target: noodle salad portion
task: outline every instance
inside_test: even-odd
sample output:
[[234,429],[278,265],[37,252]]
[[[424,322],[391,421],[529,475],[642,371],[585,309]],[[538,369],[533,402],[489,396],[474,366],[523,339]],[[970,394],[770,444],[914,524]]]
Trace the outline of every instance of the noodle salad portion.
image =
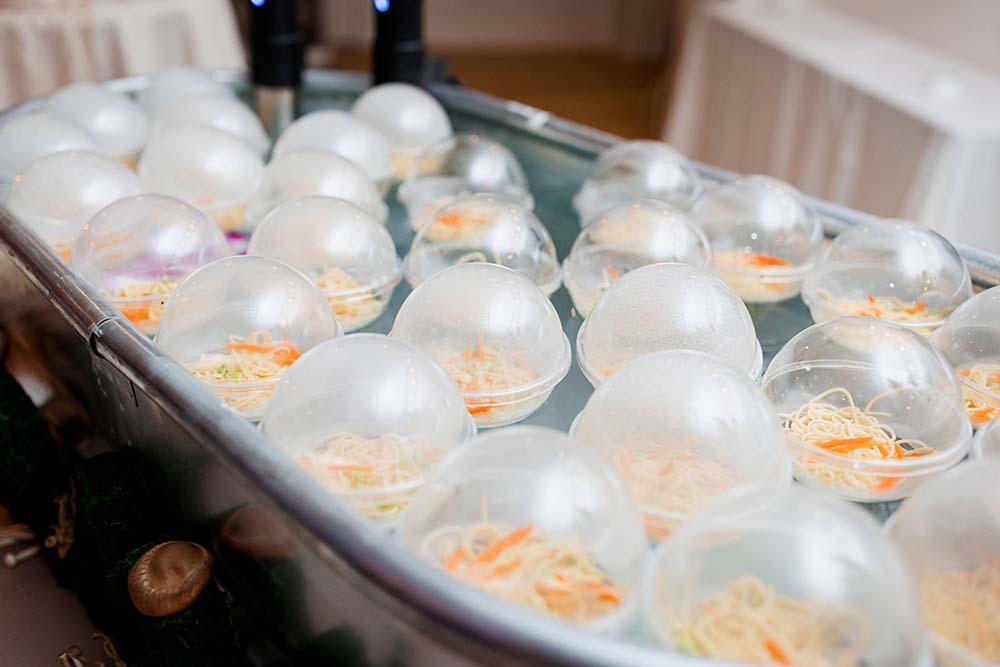
[[[982,560],[976,567],[945,572],[926,571],[919,578],[923,612],[928,626],[941,638],[973,654],[976,658],[958,661],[954,664],[977,664],[980,660],[990,664],[1000,663],[1000,557],[983,554]],[[953,664],[945,659],[943,665]]]
[[735,249],[714,253],[714,261],[721,277],[745,302],[754,303],[776,302],[794,297],[800,289],[801,277],[796,275],[794,280],[783,274],[790,272],[795,272],[797,268],[788,260],[781,257]]
[[535,383],[537,375],[523,354],[509,352],[499,345],[486,342],[481,338],[476,346],[467,347],[461,352],[450,350],[440,351],[435,357],[453,379],[464,398],[467,408],[478,426],[500,425],[516,421],[533,411],[547,398],[547,393],[538,396],[529,389],[524,394],[516,393],[517,389]]
[[111,299],[125,317],[143,333],[148,335],[156,332],[165,303],[165,298],[154,298],[170,296],[179,281],[163,276],[157,279],[146,281],[136,281],[120,286],[112,293],[104,292],[105,296]]
[[867,639],[863,632],[866,625],[858,614],[845,609],[806,600],[798,600],[778,594],[773,587],[752,576],[742,576],[732,581],[719,593],[701,602],[693,613],[675,619],[669,630],[676,648],[691,655],[759,664],[805,667],[856,667],[861,664]]
[[862,299],[835,297],[829,290],[821,289],[816,292],[827,306],[841,314],[879,318],[905,325],[937,324],[944,320],[954,310],[953,306],[942,308],[930,308],[924,301],[906,302],[894,296],[875,296],[869,293]]
[[[426,237],[433,241],[446,241],[481,236],[484,227],[493,222],[494,218],[489,208],[466,204],[464,207],[452,206],[431,216],[418,230],[423,232]],[[448,197],[444,204],[454,201],[455,197]]]
[[[963,403],[973,425],[977,427],[982,426],[992,421],[997,414],[997,406],[980,393],[963,383]],[[982,388],[983,392],[1000,395],[1000,364],[994,363],[978,363],[959,371],[960,376]]]
[[325,269],[315,282],[317,286],[327,299],[337,320],[346,331],[353,331],[369,324],[380,316],[388,304],[388,300],[376,289],[365,289],[347,270],[334,266]]

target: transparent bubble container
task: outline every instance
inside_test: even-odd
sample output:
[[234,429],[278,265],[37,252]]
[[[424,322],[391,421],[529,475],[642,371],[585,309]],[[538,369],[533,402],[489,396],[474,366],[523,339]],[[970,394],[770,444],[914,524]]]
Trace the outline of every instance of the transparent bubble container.
[[998,427],[1000,421],[994,420],[977,432],[973,442],[972,455],[974,458],[993,457],[1000,461],[1000,427]]
[[249,419],[260,419],[271,395],[285,372],[304,353],[313,347],[342,333],[323,294],[300,272],[279,261],[257,256],[235,256],[214,261],[198,269],[178,285],[163,311],[155,343],[166,354],[172,357],[230,406]]
[[249,242],[248,254],[265,256],[280,260],[300,270],[314,282],[327,299],[339,324],[348,332],[362,328],[378,318],[383,313],[401,276],[401,264],[391,237],[384,226],[367,213],[347,201],[330,197],[314,196],[286,202],[273,210],[255,231]]
[[184,98],[159,112],[153,119],[151,134],[156,136],[170,126],[178,124],[198,124],[207,125],[223,131],[242,140],[260,156],[266,155],[271,145],[271,141],[255,111],[234,97],[209,93]]
[[353,115],[369,124],[381,133],[389,143],[392,161],[397,178],[404,178],[413,160],[427,148],[449,137],[452,133],[452,126],[445,110],[435,98],[421,88],[405,83],[387,83],[370,88],[357,99],[351,109]]
[[489,262],[510,268],[531,279],[548,296],[559,287],[561,273],[554,245],[546,227],[529,209],[513,202],[493,195],[481,194],[459,198],[434,213],[429,223],[416,234],[405,262],[405,276],[412,286],[418,285],[445,268],[459,264]]
[[475,434],[475,427],[451,379],[432,359],[415,347],[399,339],[375,334],[357,334],[322,343],[306,354],[282,379],[269,402],[262,424],[262,432],[328,490],[364,516],[380,521],[392,521],[402,512],[436,466],[450,451]]
[[932,336],[932,344],[945,358],[958,374],[963,393],[965,408],[974,427],[979,427],[991,422],[1000,410],[1000,287],[994,287],[976,295],[958,307]]
[[795,477],[805,485],[859,502],[893,501],[908,496],[923,482],[959,462],[970,449],[971,428],[963,407],[959,383],[945,360],[916,332],[876,318],[845,317],[814,325],[792,338],[775,356],[763,378],[762,387],[780,415],[795,466]]
[[323,150],[337,154],[351,161],[384,191],[395,174],[390,155],[389,145],[382,134],[366,122],[343,110],[321,110],[309,113],[297,119],[286,128],[276,142],[273,155],[275,157],[302,150]]
[[39,111],[12,116],[0,124],[0,196],[8,190],[16,175],[37,159],[50,154],[65,151],[81,151],[102,152],[92,137],[81,127],[72,121],[48,112]]
[[597,388],[574,423],[572,434],[608,462],[619,474],[643,513],[647,535],[654,540],[664,540],[706,502],[735,486],[758,482],[775,489],[791,481],[791,469],[783,434],[770,404],[757,385],[746,375],[701,352],[676,350],[653,353],[628,363]]
[[208,125],[185,123],[171,124],[151,137],[140,159],[138,171],[146,186],[152,191],[180,198],[204,211],[226,232],[234,231],[242,226],[250,197],[255,193],[264,173],[264,165],[257,152],[242,140],[224,131]]
[[733,490],[708,504],[660,547],[648,565],[643,583],[643,613],[646,635],[672,652],[703,657],[706,664],[744,664],[860,666],[888,665],[929,667],[932,658],[922,630],[916,594],[899,553],[882,533],[876,521],[862,510],[791,484],[778,489],[755,485]]
[[256,227],[268,213],[284,202],[312,195],[319,195],[343,199],[359,207],[381,223],[386,223],[388,216],[388,208],[375,185],[359,168],[347,159],[331,152],[303,150],[290,153],[274,158],[267,166],[260,185],[247,210],[246,223],[251,229]]
[[502,426],[524,419],[544,403],[554,388],[567,374],[571,360],[571,349],[553,305],[531,280],[513,270],[493,264],[474,263],[458,265],[441,271],[414,289],[401,306],[394,323],[392,335],[411,342],[440,363],[455,381],[478,427]]
[[630,360],[654,352],[669,350],[692,350],[708,353],[755,379],[760,375],[763,363],[762,352],[755,335],[753,321],[741,299],[716,276],[688,265],[676,263],[661,263],[638,268],[616,280],[599,300],[579,330],[577,340],[577,361],[585,376],[596,387]]
[[818,215],[792,187],[778,180],[763,176],[747,176],[707,189],[692,207],[691,216],[700,224],[710,243],[719,275],[748,303],[769,303],[787,300],[799,295],[805,276],[814,270],[823,250],[823,232]]
[[967,265],[954,246],[940,235],[918,224],[901,220],[884,220],[855,226],[839,234],[828,246],[818,269],[806,279],[801,295],[816,323],[845,315],[859,315],[886,319],[929,336],[956,307],[972,295],[971,279]]
[[143,192],[142,184],[134,172],[116,159],[88,151],[66,151],[45,156],[33,162],[22,171],[7,194],[6,206],[18,216],[65,260],[70,258],[73,243],[84,224],[111,202]]
[[156,334],[164,307],[179,282],[189,274],[204,264],[228,256],[229,249],[225,238],[214,222],[197,209],[178,199],[161,195],[139,195],[118,200],[99,211],[82,229],[73,246],[71,265],[75,271],[94,286],[143,334],[151,336]]
[[215,81],[207,71],[189,67],[172,67],[154,73],[150,77],[148,86],[138,92],[138,101],[150,118],[154,118],[180,101],[190,97],[210,95],[228,97],[234,97],[232,90],[224,84]]
[[418,231],[429,221],[434,212],[457,198],[473,194],[494,194],[532,210],[534,203],[527,179],[517,158],[502,144],[476,134],[462,133],[449,138],[429,148],[415,160],[398,192],[398,199],[406,208],[411,226]]
[[600,215],[580,233],[563,265],[563,280],[581,317],[587,317],[598,299],[619,277],[639,267],[662,262],[675,262],[687,264],[699,269],[711,270],[711,252],[704,234],[682,213],[665,202],[654,200],[639,200],[620,204]]
[[667,144],[659,141],[642,140],[621,142],[601,153],[583,184],[572,200],[582,226],[586,226],[598,215],[619,204],[636,199],[653,199],[665,201],[682,209],[689,209],[702,190],[701,180],[693,166],[683,155]]
[[595,454],[565,434],[548,428],[520,426],[480,436],[459,448],[440,465],[400,519],[397,540],[432,565],[468,585],[551,618],[578,624],[594,631],[621,634],[635,622],[642,564],[647,553],[640,515],[618,476]]
[[43,109],[53,114],[69,119],[85,129],[103,152],[116,157],[132,167],[136,167],[138,156],[145,144],[148,127],[147,118],[141,107],[128,96],[91,83],[76,83],[59,89],[49,97]]
[[1000,485],[1000,459],[966,463],[923,486],[903,504],[888,525],[890,535],[904,556],[917,582],[924,618],[940,667],[962,667],[1000,665]]

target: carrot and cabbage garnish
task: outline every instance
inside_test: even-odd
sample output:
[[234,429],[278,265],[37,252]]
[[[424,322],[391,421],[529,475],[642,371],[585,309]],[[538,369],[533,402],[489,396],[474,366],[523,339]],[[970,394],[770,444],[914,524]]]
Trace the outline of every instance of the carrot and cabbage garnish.
[[723,280],[747,302],[769,302],[781,300],[795,295],[799,287],[799,281],[780,275],[780,271],[793,269],[794,265],[789,260],[777,256],[737,249],[716,252],[713,258]]
[[934,323],[944,320],[954,309],[953,307],[933,308],[923,301],[919,299],[914,302],[907,302],[895,296],[883,295],[879,296],[869,293],[865,295],[864,299],[835,297],[829,290],[819,290],[818,295],[826,302],[827,306],[843,314],[878,318],[903,324],[915,324]]
[[442,350],[435,356],[455,382],[460,392],[464,395],[467,408],[481,426],[484,420],[506,419],[509,415],[501,414],[504,410],[499,401],[489,394],[504,393],[531,383],[538,377],[522,354],[506,352],[502,347],[488,343],[481,336],[476,345],[464,348],[460,353],[450,350]]
[[[973,425],[977,427],[985,425],[994,419],[997,414],[997,406],[993,401],[987,400],[983,393],[979,392],[963,383],[962,387],[964,406]],[[958,372],[962,377],[977,385],[987,392],[1000,395],[1000,364],[994,363],[977,363]]]

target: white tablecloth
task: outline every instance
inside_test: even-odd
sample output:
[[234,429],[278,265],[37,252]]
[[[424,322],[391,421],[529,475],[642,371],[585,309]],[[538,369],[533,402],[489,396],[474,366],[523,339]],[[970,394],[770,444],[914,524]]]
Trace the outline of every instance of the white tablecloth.
[[0,109],[74,81],[91,81],[150,72],[170,65],[187,64],[209,67],[242,68],[246,64],[230,0],[67,0],[63,2],[41,2],[32,7],[16,7],[0,3]]
[[779,3],[754,0],[702,3],[693,19],[685,48],[672,112],[665,129],[666,139],[691,157],[737,171],[769,174],[789,181],[807,193],[876,214],[914,219],[954,239],[1000,252],[1000,76],[807,2]]

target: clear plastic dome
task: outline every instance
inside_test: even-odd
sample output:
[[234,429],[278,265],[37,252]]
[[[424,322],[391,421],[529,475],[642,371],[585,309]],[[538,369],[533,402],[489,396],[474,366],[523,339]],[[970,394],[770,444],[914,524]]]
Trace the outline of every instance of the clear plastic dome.
[[958,373],[963,392],[965,408],[974,427],[982,426],[993,420],[1000,410],[1000,287],[994,287],[976,295],[958,307],[932,336],[932,344],[945,358]]
[[401,268],[392,239],[385,227],[364,211],[347,201],[330,197],[314,196],[286,202],[272,211],[254,233],[249,242],[248,254],[266,256],[283,261],[301,271],[314,282],[328,300],[338,322],[348,332],[362,328],[376,319],[383,313],[400,278]]
[[100,154],[84,151],[66,151],[45,156],[33,162],[20,173],[8,193],[6,206],[30,227],[64,259],[69,259],[73,242],[83,225],[100,210],[114,201],[140,193],[143,187],[137,175],[118,160]]
[[156,333],[164,306],[179,282],[202,265],[229,255],[229,248],[225,238],[214,222],[197,209],[178,199],[160,195],[139,195],[118,200],[99,211],[82,229],[73,246],[72,265],[74,270],[99,290],[142,333],[151,336]]
[[579,330],[577,341],[577,358],[581,370],[595,387],[630,360],[654,352],[669,350],[692,350],[708,353],[756,379],[762,370],[763,358],[750,315],[741,299],[718,278],[704,271],[680,263],[661,263],[638,268],[617,279],[599,300]]
[[94,140],[83,128],[68,119],[45,112],[33,112],[14,116],[0,124],[0,195],[14,180],[16,175],[37,159],[50,154],[66,151],[79,151],[102,152]]
[[795,477],[805,484],[857,502],[895,501],[911,494],[923,481],[960,461],[970,449],[971,429],[962,405],[961,391],[952,369],[921,335],[897,325],[873,318],[845,317],[814,325],[792,338],[774,357],[763,379],[762,387],[780,415],[795,466]]
[[392,335],[411,342],[440,363],[456,382],[470,412],[479,427],[501,426],[524,419],[542,405],[554,388],[567,374],[572,354],[558,315],[548,298],[526,277],[510,269],[493,264],[473,263],[454,266],[439,272],[416,288],[403,303],[394,322]]
[[151,138],[140,159],[138,171],[146,186],[152,191],[181,198],[207,213],[223,231],[230,232],[242,226],[250,198],[255,192],[264,172],[264,165],[258,154],[243,141],[226,132],[207,125],[182,123],[168,126]]
[[418,231],[428,222],[434,212],[457,198],[473,194],[490,194],[497,195],[530,209],[534,206],[527,179],[516,157],[504,145],[476,134],[462,133],[449,138],[427,149],[411,166],[408,175],[398,190],[398,199],[406,208],[411,226]]
[[73,121],[86,130],[102,151],[119,158],[134,168],[139,153],[145,144],[148,126],[147,119],[141,107],[125,94],[112,91],[96,84],[80,83],[66,86],[58,90],[49,97],[45,105],[45,110]]
[[791,471],[783,434],[772,407],[757,385],[746,375],[701,352],[676,350],[653,353],[628,363],[598,387],[575,422],[571,434],[603,457],[620,475],[643,513],[647,535],[654,540],[666,539],[690,515],[714,497],[735,486],[759,481],[773,489],[791,481]]
[[138,93],[139,102],[150,118],[154,118],[162,112],[181,100],[189,97],[211,95],[233,97],[233,93],[227,86],[214,80],[209,72],[189,67],[173,67],[162,70],[151,75],[148,86]]
[[359,207],[381,223],[385,223],[388,216],[388,209],[375,185],[360,169],[347,159],[336,154],[322,151],[297,151],[276,157],[268,164],[260,185],[248,208],[246,220],[251,228],[255,227],[275,208],[284,202],[312,195],[319,195],[343,199]]
[[438,467],[399,522],[398,541],[428,562],[464,582],[512,603],[520,604],[547,616],[607,633],[621,633],[628,628],[638,610],[639,580],[647,548],[638,511],[620,480],[600,458],[567,435],[548,428],[520,426],[477,437],[454,452]]
[[433,469],[450,451],[475,434],[475,427],[452,381],[434,361],[407,342],[376,334],[357,334],[322,343],[306,354],[282,379],[269,402],[262,424],[262,432],[326,488],[361,514],[376,520],[394,519],[409,503]]
[[807,278],[801,294],[815,322],[822,322],[842,315],[860,315],[886,319],[929,336],[956,307],[972,295],[970,274],[964,259],[945,238],[921,225],[901,220],[884,220],[855,226],[841,233],[831,242],[817,271]]
[[287,369],[305,352],[326,340],[337,337],[341,332],[325,297],[302,273],[279,261],[257,256],[235,256],[214,261],[197,270],[180,283],[164,308],[155,342],[162,351],[173,358],[213,391],[228,405],[250,419],[260,419],[274,389]]
[[244,141],[259,155],[264,156],[269,150],[271,142],[257,114],[249,107],[234,97],[228,95],[208,94],[184,98],[159,112],[153,120],[151,135],[156,136],[170,126],[177,124],[199,124],[212,126]]
[[467,196],[456,200],[435,212],[430,222],[416,234],[405,262],[405,275],[411,286],[417,286],[443,269],[457,264],[487,262],[508,267],[528,277],[548,296],[560,285],[560,270],[554,245],[546,227],[530,210],[511,201],[491,195],[482,194]]
[[351,161],[363,171],[374,183],[387,185],[394,175],[389,146],[384,136],[369,124],[343,110],[321,110],[304,115],[288,126],[282,133],[275,145],[273,157],[303,150],[325,150],[339,155]]
[[748,176],[715,186],[703,194],[694,205],[691,215],[701,225],[713,250],[715,265],[721,277],[748,303],[766,303],[786,300],[799,295],[804,277],[814,270],[823,250],[823,231],[818,215],[792,187],[778,180],[763,176]]
[[643,582],[643,615],[647,636],[674,652],[702,657],[714,665],[728,660],[738,664],[930,666],[930,652],[922,630],[917,597],[902,559],[875,521],[863,510],[790,484],[780,489],[757,485],[731,491],[711,502],[654,554]]
[[406,83],[387,83],[370,88],[355,101],[350,113],[373,126],[386,138],[389,144],[396,176],[401,179],[407,174],[410,164],[424,149],[445,139],[452,134],[451,123],[445,110],[435,98],[421,88]]
[[654,200],[638,200],[618,205],[602,214],[580,233],[563,265],[563,278],[578,313],[583,317],[587,317],[600,296],[621,276],[634,269],[654,263],[673,262],[688,264],[698,269],[711,270],[711,252],[705,236],[685,215],[665,202]]
[[621,142],[601,153],[580,189],[572,201],[582,226],[589,224],[596,216],[621,203],[639,199],[653,199],[665,201],[682,209],[689,209],[702,190],[701,180],[693,166],[684,156],[667,144],[659,141],[642,140]]
[[989,457],[994,457],[1000,460],[1000,425],[1000,420],[994,420],[977,432],[973,443],[972,452],[972,456],[976,458]]
[[922,487],[904,503],[890,522],[890,534],[905,558],[919,589],[924,621],[930,633],[939,664],[944,667],[977,665],[983,667],[1000,664],[1000,520],[1000,459],[964,464]]

